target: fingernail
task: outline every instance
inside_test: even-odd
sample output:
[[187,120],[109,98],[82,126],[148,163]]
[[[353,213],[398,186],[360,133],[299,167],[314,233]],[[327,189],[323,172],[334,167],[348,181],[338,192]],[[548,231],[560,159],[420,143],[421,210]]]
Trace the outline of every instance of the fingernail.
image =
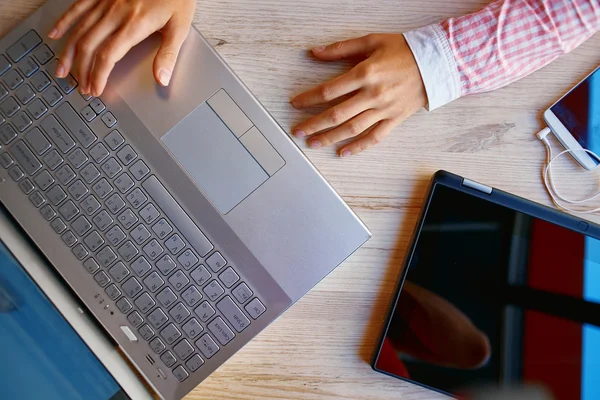
[[169,83],[171,78],[171,72],[167,70],[163,69],[161,69],[159,73],[159,79],[160,83],[164,86],[168,86]]
[[343,158],[351,156],[351,151],[347,150],[345,150],[339,155]]
[[304,131],[300,130],[296,130],[294,134],[296,137],[301,138],[306,136],[306,133]]
[[310,147],[314,149],[316,149],[322,147],[322,143],[318,140],[312,140],[310,143]]
[[326,48],[326,46],[321,46],[323,45],[315,47],[312,50],[317,53],[324,51]]
[[60,64],[59,64],[56,71],[55,75],[60,78],[63,78],[65,75],[65,68]]
[[58,30],[55,28],[54,28],[48,33],[48,37],[54,39],[58,33]]
[[291,103],[294,108],[298,108],[298,105],[295,98],[291,100]]

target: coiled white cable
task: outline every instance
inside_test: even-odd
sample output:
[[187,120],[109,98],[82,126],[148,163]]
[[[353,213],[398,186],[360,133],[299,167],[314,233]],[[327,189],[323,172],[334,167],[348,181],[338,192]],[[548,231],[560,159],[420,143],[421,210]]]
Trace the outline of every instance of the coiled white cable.
[[575,213],[584,214],[589,214],[600,211],[600,207],[590,210],[575,210],[562,203],[577,205],[583,205],[588,202],[600,197],[600,191],[593,195],[587,198],[578,200],[568,198],[560,194],[556,188],[552,177],[551,168],[553,162],[558,158],[567,153],[573,153],[577,151],[583,151],[589,154],[600,163],[600,157],[595,153],[587,149],[566,149],[553,157],[551,146],[546,136],[552,131],[546,127],[536,134],[537,138],[543,142],[547,150],[546,165],[543,172],[543,177],[544,183],[549,193],[554,204],[561,209]]

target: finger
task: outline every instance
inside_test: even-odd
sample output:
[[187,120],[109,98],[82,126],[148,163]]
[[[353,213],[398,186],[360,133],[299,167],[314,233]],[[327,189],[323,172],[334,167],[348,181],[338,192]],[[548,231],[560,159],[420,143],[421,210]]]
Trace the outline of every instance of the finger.
[[172,18],[162,31],[163,39],[162,44],[157,53],[154,63],[154,75],[157,82],[163,86],[168,86],[176,63],[179,52],[189,32],[190,24],[183,21],[178,23]]
[[74,2],[70,7],[56,23],[47,36],[52,39],[60,39],[75,23],[78,19],[89,11],[98,3],[98,0],[81,0]]
[[82,93],[86,94],[91,91],[91,72],[97,50],[101,44],[115,32],[122,23],[122,17],[110,14],[105,16],[88,31],[79,41],[76,46],[76,50],[77,58],[79,83],[82,88]]
[[343,102],[328,109],[324,112],[305,121],[298,125],[294,131],[294,135],[298,137],[310,136],[314,134],[340,125],[364,111],[372,107],[372,103],[361,91],[358,94]]
[[364,112],[355,117],[338,127],[322,134],[314,136],[313,138],[309,139],[308,143],[311,148],[318,148],[336,143],[359,135],[381,120],[378,110],[371,109]]
[[350,71],[330,81],[315,87],[295,97],[292,101],[292,105],[296,108],[304,108],[326,103],[359,89],[363,86],[364,80],[358,72],[359,70],[357,66]]
[[368,133],[349,144],[341,148],[339,151],[340,157],[346,157],[357,154],[377,144],[387,136],[398,123],[393,120],[383,120],[371,129]]
[[102,18],[103,12],[100,7],[97,7],[86,15],[79,23],[69,38],[59,58],[57,69],[55,73],[57,77],[63,78],[66,77],[73,68],[77,49],[77,45],[79,41],[88,31],[93,26]]
[[347,40],[334,43],[327,46],[319,46],[312,49],[314,55],[318,58],[325,61],[332,61],[360,56],[366,58],[375,50],[378,42],[377,35],[370,34],[362,37]]

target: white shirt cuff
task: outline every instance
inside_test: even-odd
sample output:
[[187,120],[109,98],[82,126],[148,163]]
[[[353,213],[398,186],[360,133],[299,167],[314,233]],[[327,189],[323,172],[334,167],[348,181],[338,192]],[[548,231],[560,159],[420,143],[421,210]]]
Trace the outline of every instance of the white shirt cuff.
[[405,38],[414,56],[420,72],[426,90],[428,101],[427,109],[431,111],[461,97],[461,90],[460,79],[454,56],[445,33],[439,24],[434,24],[404,33]]

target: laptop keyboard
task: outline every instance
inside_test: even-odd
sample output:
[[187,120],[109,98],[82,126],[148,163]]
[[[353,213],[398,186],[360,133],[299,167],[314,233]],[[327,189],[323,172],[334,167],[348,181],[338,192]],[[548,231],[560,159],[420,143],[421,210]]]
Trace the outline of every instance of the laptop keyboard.
[[[118,119],[99,98],[84,96],[86,106],[77,110],[68,100],[77,95],[77,81],[71,76],[62,80],[53,76],[57,62],[54,53],[32,29],[0,56],[0,144],[0,165],[18,185],[27,200],[39,209],[40,217],[46,220],[85,269],[137,331],[179,381],[184,381],[220,350],[267,310],[263,303],[189,217],[118,128]],[[95,131],[87,124],[99,118],[111,132],[105,135]]]

